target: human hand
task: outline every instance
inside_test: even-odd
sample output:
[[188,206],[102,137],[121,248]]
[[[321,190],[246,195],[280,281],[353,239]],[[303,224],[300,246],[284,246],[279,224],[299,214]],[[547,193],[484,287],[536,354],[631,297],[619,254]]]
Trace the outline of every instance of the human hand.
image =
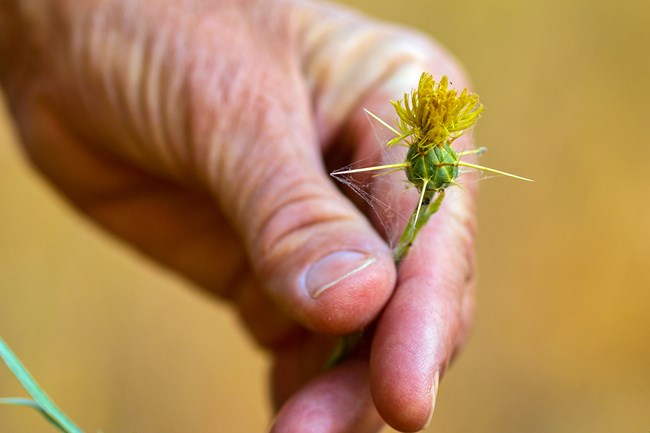
[[[447,53],[420,35],[363,18],[337,7],[297,1],[215,0],[134,1],[6,0],[0,6],[0,78],[26,153],[35,166],[77,209],[158,262],[233,304],[251,333],[273,356],[272,386],[277,415],[273,431],[374,432],[387,422],[399,430],[414,431],[423,428],[432,414],[439,376],[463,341],[471,315],[473,208],[472,186],[444,206],[435,222],[424,229],[397,275],[389,247],[363,214],[335,187],[326,170],[370,155],[378,145],[361,108],[375,111],[414,86],[422,70],[450,76],[462,88],[463,74]],[[322,368],[333,346],[331,337],[356,331],[376,322],[370,353],[323,372]]]

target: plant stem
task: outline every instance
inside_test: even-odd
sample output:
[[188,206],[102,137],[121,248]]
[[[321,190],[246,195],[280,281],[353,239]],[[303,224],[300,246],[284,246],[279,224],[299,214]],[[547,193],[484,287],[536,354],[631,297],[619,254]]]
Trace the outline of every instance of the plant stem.
[[428,192],[424,195],[424,200],[430,203],[423,209],[418,216],[417,208],[413,212],[406,227],[403,232],[397,245],[394,250],[394,260],[397,266],[409,252],[415,238],[423,226],[427,223],[431,216],[438,211],[444,198],[445,194],[444,190],[439,190],[437,196],[433,202],[430,201],[436,193],[434,191]]
[[[394,251],[394,260],[396,265],[399,265],[409,252],[415,238],[421,229],[428,221],[439,209],[445,196],[444,190],[436,191],[426,191],[426,184],[422,195],[407,224]],[[363,330],[342,337],[338,342],[334,350],[330,356],[326,364],[326,368],[328,369],[340,363],[352,355],[359,347],[363,340]],[[435,195],[437,191],[437,196],[434,201],[431,201]]]

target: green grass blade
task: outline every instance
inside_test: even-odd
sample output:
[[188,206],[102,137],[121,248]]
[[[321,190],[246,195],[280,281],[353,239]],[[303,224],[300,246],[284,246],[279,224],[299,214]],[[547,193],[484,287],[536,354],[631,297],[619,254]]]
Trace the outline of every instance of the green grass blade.
[[65,432],[60,425],[45,412],[40,405],[33,400],[24,398],[0,398],[0,405],[6,405],[23,406],[32,408],[40,412],[43,417],[49,422],[60,430]]
[[42,410],[40,406],[34,400],[25,398],[0,398],[0,404],[5,405],[14,405],[30,407],[40,411]]
[[[20,361],[0,336],[0,356],[11,371],[21,383],[26,390],[32,397],[36,406],[29,404],[27,405],[35,408],[43,413],[45,417],[62,431],[66,433],[83,433],[51,400],[40,387]],[[22,399],[8,399],[15,402]]]

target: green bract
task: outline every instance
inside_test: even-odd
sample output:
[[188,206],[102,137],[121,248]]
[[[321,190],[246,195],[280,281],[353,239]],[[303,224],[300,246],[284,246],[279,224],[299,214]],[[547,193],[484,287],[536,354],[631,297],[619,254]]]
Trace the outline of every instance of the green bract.
[[406,158],[408,165],[405,170],[408,181],[416,187],[421,192],[423,188],[432,192],[441,190],[453,184],[458,175],[458,169],[459,155],[447,144],[440,147],[435,147],[422,153],[416,146],[409,148]]

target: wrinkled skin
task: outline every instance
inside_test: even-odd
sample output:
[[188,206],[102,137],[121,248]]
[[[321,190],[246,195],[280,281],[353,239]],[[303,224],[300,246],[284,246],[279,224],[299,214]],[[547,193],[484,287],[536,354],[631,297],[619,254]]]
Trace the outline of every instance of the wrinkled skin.
[[[149,257],[231,303],[254,339],[268,350],[273,360],[271,387],[277,414],[272,431],[349,432],[376,432],[385,422],[402,431],[419,431],[429,422],[434,406],[437,379],[464,340],[472,312],[473,187],[459,192],[423,231],[397,273],[388,246],[364,214],[337,187],[327,173],[331,169],[372,154],[378,143],[361,109],[385,111],[386,104],[414,86],[422,70],[449,75],[456,86],[464,86],[463,73],[450,56],[424,36],[360,16],[335,6],[295,1],[227,0],[89,0],[3,0],[0,6],[0,79],[27,157],[60,194],[83,214]],[[368,353],[324,372],[322,368],[336,336],[358,330],[371,324],[376,325]],[[311,264],[336,251],[350,251],[338,265],[331,264],[316,277],[305,276]],[[307,286],[338,280],[313,297]],[[344,268],[361,256],[364,265]]]

